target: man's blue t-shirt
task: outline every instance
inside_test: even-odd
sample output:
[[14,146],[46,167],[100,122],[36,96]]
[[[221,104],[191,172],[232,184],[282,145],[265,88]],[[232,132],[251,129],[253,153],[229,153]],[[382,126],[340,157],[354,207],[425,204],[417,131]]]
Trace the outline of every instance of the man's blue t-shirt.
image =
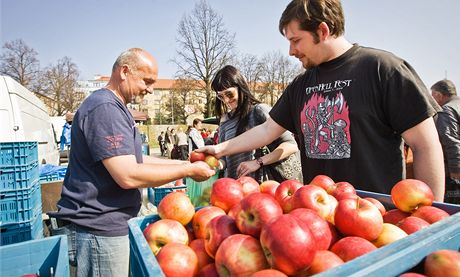
[[115,156],[126,155],[135,155],[138,163],[142,163],[142,156],[141,139],[133,117],[125,105],[110,91],[105,88],[92,93],[82,104],[75,115],[71,130],[72,149],[60,199],[57,213],[48,213],[52,216],[70,221],[88,230],[92,233],[105,236],[119,236],[128,234],[127,220],[137,215],[141,202],[141,194],[139,189],[123,189],[117,184],[103,165],[102,160]]

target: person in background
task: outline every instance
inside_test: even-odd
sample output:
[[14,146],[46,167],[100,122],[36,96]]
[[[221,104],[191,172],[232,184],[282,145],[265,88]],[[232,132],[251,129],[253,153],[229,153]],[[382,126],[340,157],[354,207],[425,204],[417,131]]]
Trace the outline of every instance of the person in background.
[[216,146],[207,146],[199,150],[220,157],[244,152],[268,144],[287,130],[295,134],[298,140],[301,153],[304,183],[308,184],[317,174],[329,175],[335,182],[344,181],[350,182],[356,189],[389,194],[393,185],[406,177],[403,156],[403,140],[413,151],[414,176],[428,185],[432,189],[436,201],[444,201],[444,172],[442,150],[433,118],[440,109],[415,71],[407,62],[389,52],[350,43],[344,36],[345,26],[342,6],[340,0],[293,0],[288,4],[279,21],[279,31],[289,42],[289,54],[297,58],[306,70],[290,83],[272,109],[266,122]]
[[63,152],[70,149],[71,143],[71,127],[73,119],[73,113],[67,112],[65,116],[66,123],[63,126],[62,135],[61,133],[60,142],[60,152]]
[[198,181],[204,181],[216,173],[204,162],[173,161],[149,156],[142,156],[142,147],[140,135],[133,118],[127,107],[128,103],[132,101],[139,103],[145,94],[152,93],[158,74],[157,62],[151,54],[141,48],[131,48],[120,54],[113,66],[111,76],[107,86],[92,93],[83,101],[75,115],[72,126],[72,149],[60,199],[57,204],[58,212],[49,212],[51,223],[50,230],[52,235],[68,235],[69,257],[71,265],[76,267],[76,276],[129,276],[129,242],[127,221],[139,213],[141,202],[141,188],[154,187],[179,179],[190,177]]
[[[260,124],[268,118],[270,107],[256,99],[250,91],[248,84],[238,69],[231,65],[227,65],[218,71],[214,77],[211,85],[216,94],[215,107],[216,115],[220,122],[219,127],[219,142],[227,141],[243,133]],[[256,158],[256,150],[250,149],[247,151],[234,155],[225,156],[220,159],[225,170],[224,176],[236,179],[246,175],[255,178],[259,183],[269,179],[263,175],[262,166],[271,164],[282,160],[299,151],[297,145],[290,132],[286,131],[272,142],[267,143],[272,151],[264,155],[259,152]],[[302,181],[299,167],[299,178],[293,178]]]
[[193,120],[192,127],[190,130],[188,137],[189,145],[189,152],[190,152],[205,145],[204,140],[202,136],[200,131],[202,128],[202,120],[198,118],[197,118]]
[[444,201],[449,203],[460,204],[460,98],[457,94],[455,85],[452,81],[445,79],[437,82],[431,86],[431,94],[438,104],[442,106],[442,111],[437,114],[436,125],[443,150],[444,155],[445,175],[446,189]]
[[177,140],[177,144],[179,155],[179,159],[182,160],[187,160],[189,155],[188,146],[188,137],[186,133],[185,134],[183,130],[180,126],[176,134]]
[[166,152],[165,139],[165,132],[163,131],[161,131],[160,135],[158,137],[158,141],[160,149],[161,155],[161,156],[165,156]]
[[165,138],[166,147],[167,157],[171,159],[171,154],[175,144],[176,143],[175,134],[172,133],[175,132],[174,128],[170,129],[170,127],[167,127]]

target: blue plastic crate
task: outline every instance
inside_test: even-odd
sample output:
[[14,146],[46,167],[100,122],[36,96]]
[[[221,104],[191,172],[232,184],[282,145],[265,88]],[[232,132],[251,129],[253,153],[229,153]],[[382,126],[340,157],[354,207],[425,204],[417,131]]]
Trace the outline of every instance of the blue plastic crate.
[[39,178],[41,183],[48,182],[52,182],[60,180],[64,179],[63,178],[59,173],[51,173],[53,174],[41,175]]
[[29,189],[23,189],[11,191],[6,191],[0,192],[0,226],[12,223],[17,223],[25,221],[29,221],[36,216],[41,213],[41,191],[38,179],[33,186]]
[[181,190],[186,190],[185,194],[188,194],[187,190],[187,186],[174,186],[172,187],[162,187],[148,188],[148,198],[150,202],[157,206],[164,197],[168,194],[174,191]]
[[63,277],[70,276],[69,271],[69,263],[67,237],[62,235],[60,236],[55,236],[42,239],[29,241],[0,247],[0,256],[2,257],[0,263],[0,276],[21,276],[27,274],[38,274],[43,277],[47,276],[51,276],[51,267],[53,272],[53,276],[61,276]]
[[39,214],[29,221],[12,224],[5,225],[0,227],[0,236],[1,238],[0,245],[6,245],[26,241],[30,240],[43,238],[43,229],[42,216],[43,215]]
[[29,188],[36,183],[34,182],[39,179],[38,161],[28,164],[23,165],[5,166],[0,167],[0,191],[10,190],[25,189]]
[[26,142],[4,142],[0,143],[0,167],[14,165],[24,165],[32,163],[38,160],[38,146],[37,148],[38,143],[35,141],[30,141]]

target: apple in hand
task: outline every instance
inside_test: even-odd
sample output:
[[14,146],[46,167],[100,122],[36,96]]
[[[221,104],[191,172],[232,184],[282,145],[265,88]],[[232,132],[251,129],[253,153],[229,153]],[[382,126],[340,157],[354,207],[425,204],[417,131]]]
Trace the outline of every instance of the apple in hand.
[[413,179],[405,179],[396,183],[391,190],[391,198],[396,207],[400,210],[406,212],[413,212],[418,208],[422,206],[431,206],[433,202],[434,196],[432,191],[430,187],[425,183],[419,180]]
[[236,180],[232,178],[221,178],[217,180],[213,183],[211,192],[210,203],[215,206],[219,207],[227,213],[233,206],[241,201],[244,197],[242,185]]
[[183,192],[179,192],[175,191],[168,194],[162,199],[158,205],[158,213],[161,219],[171,219],[179,221],[183,225],[187,225],[192,219],[195,213],[195,209],[189,197]]
[[397,226],[389,223],[383,223],[383,227],[382,231],[378,237],[374,240],[372,242],[375,246],[380,248],[381,247],[389,244],[402,238],[407,237],[407,233]]
[[288,214],[295,216],[305,223],[309,228],[314,238],[318,250],[326,250],[330,247],[333,235],[329,224],[326,220],[322,218],[314,211],[310,209],[302,208],[298,208],[293,210]]
[[354,236],[350,236],[342,238],[338,241],[332,246],[330,250],[338,256],[345,262],[346,262],[375,250],[377,247],[369,241],[363,238]]
[[275,197],[275,193],[277,188],[280,184],[280,183],[274,180],[269,180],[262,182],[259,187],[260,187],[260,192],[265,193],[267,193],[274,197]]
[[205,239],[206,237],[206,227],[209,222],[215,217],[226,214],[225,211],[218,207],[212,206],[206,206],[196,212],[192,220],[192,224],[194,233],[196,238],[201,238]]
[[331,186],[335,185],[335,183],[333,180],[333,179],[326,175],[318,175],[314,177],[309,184],[312,185],[318,186],[322,188],[326,191],[328,191]]
[[256,238],[259,237],[262,226],[283,213],[282,209],[276,200],[271,196],[267,194],[258,192],[259,193],[253,193],[243,198],[240,204],[240,209],[235,218],[236,224],[241,233],[250,235]]
[[311,209],[317,212],[323,219],[327,219],[329,215],[330,215],[332,211],[331,206],[331,201],[326,191],[320,187],[312,185],[305,185],[298,189],[295,193],[292,199],[293,208],[306,208]]
[[408,234],[410,235],[411,234],[424,228],[429,226],[431,224],[426,221],[420,218],[413,216],[408,216],[397,223],[396,225]]
[[310,266],[317,251],[316,242],[310,230],[306,224],[295,216],[290,214],[283,214],[274,219],[264,226],[261,231],[260,240],[262,247],[269,264],[273,268],[281,271],[288,275],[294,275],[300,273]]
[[281,182],[279,186],[277,188],[275,192],[275,198],[278,202],[282,208],[284,213],[289,213],[293,208],[292,202],[291,200],[294,194],[297,190],[303,186],[304,185],[300,182],[296,180],[286,180],[282,182]]
[[243,195],[245,196],[251,193],[256,192],[260,192],[259,183],[253,178],[249,176],[242,176],[237,179],[238,182],[240,182],[243,188]]
[[227,215],[220,215],[215,217],[207,224],[206,229],[205,245],[205,249],[207,253],[210,257],[214,258],[218,248],[223,240],[232,235],[239,233],[239,231],[235,223],[234,219]]
[[221,244],[216,253],[215,260],[216,268],[219,276],[251,276],[251,274],[269,267],[260,243],[257,239],[251,236],[242,234],[235,234],[226,238]]
[[427,256],[424,265],[425,274],[428,276],[439,277],[456,276],[460,276],[460,252],[455,250],[445,249],[444,250],[440,250],[433,252]]
[[419,207],[416,211],[412,213],[412,216],[418,217],[425,220],[426,221],[431,224],[450,216],[447,212],[439,208],[432,206],[421,206],[423,207]]
[[186,245],[178,243],[169,243],[162,248],[159,252],[156,258],[161,269],[166,276],[172,276],[170,277],[179,276],[194,276],[198,271],[198,259],[193,249]]
[[208,164],[211,169],[218,169],[220,167],[219,160],[215,157],[211,155],[208,155],[206,156],[204,161]]
[[381,213],[375,206],[375,205],[368,201],[360,198],[356,199],[349,198],[339,201],[334,217],[335,225],[340,232],[346,236],[358,236],[370,241],[375,240],[380,234],[383,228],[383,219]]
[[193,162],[200,161],[205,161],[206,155],[205,153],[193,151],[190,154],[189,160],[193,163]]
[[152,223],[151,223],[144,229],[143,233],[154,255],[157,255],[161,248],[170,243],[175,242],[183,244],[188,246],[189,240],[189,236],[186,229],[182,224],[175,220],[169,219],[161,219],[157,221]]

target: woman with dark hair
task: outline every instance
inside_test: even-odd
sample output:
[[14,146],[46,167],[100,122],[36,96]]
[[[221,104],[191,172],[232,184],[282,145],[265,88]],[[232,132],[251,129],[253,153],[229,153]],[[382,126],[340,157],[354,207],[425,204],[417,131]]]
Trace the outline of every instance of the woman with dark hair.
[[[228,140],[254,127],[263,123],[269,117],[268,113],[271,108],[257,100],[251,92],[245,79],[238,69],[228,64],[217,72],[212,82],[212,88],[216,93],[215,107],[216,115],[220,122],[218,137],[220,142]],[[263,151],[260,149],[233,155],[222,157],[221,160],[225,173],[225,177],[237,178],[248,175],[260,182],[269,179],[275,179],[279,181],[286,179],[297,179],[302,182],[301,168],[300,161],[295,154],[300,154],[295,140],[290,132],[286,131],[277,139],[267,146],[270,151]],[[296,168],[290,172],[284,172],[283,176],[267,176],[266,170],[260,170],[264,166],[289,159],[295,159]]]

